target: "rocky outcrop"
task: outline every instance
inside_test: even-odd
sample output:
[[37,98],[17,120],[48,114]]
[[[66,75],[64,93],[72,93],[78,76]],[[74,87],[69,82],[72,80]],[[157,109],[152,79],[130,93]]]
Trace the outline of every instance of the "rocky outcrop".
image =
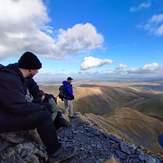
[[0,134],[0,162],[3,163],[41,163],[45,162],[46,159],[47,161],[47,155],[44,147],[36,131],[34,129],[33,131],[9,133],[6,133]]
[[[59,139],[65,147],[72,145],[76,147],[77,151],[75,156],[69,160],[64,163],[99,163],[106,162],[114,163],[118,162],[123,163],[161,163],[161,158],[154,156],[146,154],[134,145],[130,145],[115,136],[105,132],[97,127],[94,123],[90,122],[87,118],[79,113],[77,113],[75,118],[71,120],[71,127],[58,132]],[[47,158],[47,153],[46,155],[45,149],[40,140],[38,135],[37,135],[36,131],[31,131],[29,132],[5,133],[0,135],[0,162],[3,163],[42,163],[46,162]]]

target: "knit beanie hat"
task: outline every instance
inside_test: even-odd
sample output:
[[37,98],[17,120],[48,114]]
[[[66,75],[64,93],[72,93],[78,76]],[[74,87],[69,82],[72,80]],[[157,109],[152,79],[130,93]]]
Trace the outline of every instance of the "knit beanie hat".
[[20,58],[18,61],[18,66],[19,68],[28,69],[39,69],[43,66],[42,65],[40,61],[37,57],[36,55],[35,55],[31,52],[25,52]]

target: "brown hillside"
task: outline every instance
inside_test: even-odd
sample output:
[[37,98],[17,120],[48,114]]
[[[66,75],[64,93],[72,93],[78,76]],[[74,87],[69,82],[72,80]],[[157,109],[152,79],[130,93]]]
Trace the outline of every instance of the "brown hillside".
[[[109,114],[116,110],[121,108],[122,107],[131,106],[140,104],[145,101],[156,95],[157,94],[153,91],[146,91],[138,88],[132,87],[123,86],[119,85],[115,86],[99,86],[89,85],[91,86],[74,87],[75,100],[74,101],[74,110],[83,113],[92,113],[101,115],[104,114]],[[58,87],[60,86],[42,86],[43,90],[50,93],[54,94],[56,97],[58,94]],[[59,106],[63,108],[63,102],[58,99],[58,102]],[[137,110],[139,110],[139,107],[133,107]]]

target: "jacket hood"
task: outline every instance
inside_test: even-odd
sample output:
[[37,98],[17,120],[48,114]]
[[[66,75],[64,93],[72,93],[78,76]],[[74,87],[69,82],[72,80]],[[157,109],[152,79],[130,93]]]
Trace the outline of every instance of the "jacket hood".
[[16,63],[12,64],[10,64],[6,66],[4,66],[8,69],[13,70],[18,69],[18,64]]
[[22,81],[24,81],[24,78],[21,72],[18,67],[18,63],[14,63],[16,64],[10,64],[6,66],[4,66],[6,70],[13,72],[18,74]]
[[65,85],[69,83],[66,81],[61,82],[64,84],[62,85]]

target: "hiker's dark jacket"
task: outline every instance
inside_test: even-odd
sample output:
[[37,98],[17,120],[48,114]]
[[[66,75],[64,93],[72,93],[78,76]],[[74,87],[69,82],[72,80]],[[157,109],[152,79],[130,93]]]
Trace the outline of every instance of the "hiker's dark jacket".
[[33,102],[37,103],[41,103],[43,101],[41,99],[43,94],[45,94],[42,90],[41,91],[39,87],[32,77],[27,78],[25,80],[26,86],[28,90],[30,95],[32,96],[33,100]]
[[25,82],[25,78],[23,76],[21,72],[18,68],[17,64],[10,64],[12,65],[4,66],[0,65],[0,112],[4,112],[9,114],[20,115],[25,115],[23,116],[37,112],[41,110],[39,109],[44,109],[44,106],[41,105],[37,103],[28,102],[26,99],[27,90],[27,86]]
[[73,90],[72,84],[71,84],[67,81],[63,81],[64,92],[65,96],[64,98],[67,100],[73,100],[74,99]]

